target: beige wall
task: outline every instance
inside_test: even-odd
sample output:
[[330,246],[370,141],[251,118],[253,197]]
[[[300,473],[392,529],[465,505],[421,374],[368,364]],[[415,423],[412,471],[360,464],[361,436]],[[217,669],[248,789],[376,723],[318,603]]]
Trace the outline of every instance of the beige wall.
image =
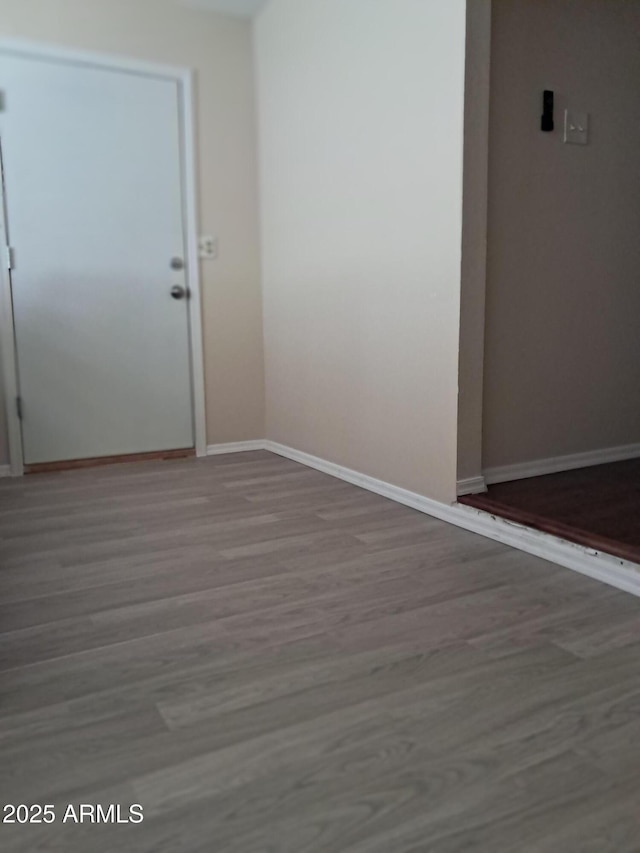
[[487,242],[487,214],[491,25],[491,0],[473,0],[467,4],[467,23],[465,95],[462,262],[459,372],[458,444],[458,480],[478,478],[482,475],[482,430]]
[[304,0],[273,0],[256,22],[259,115],[268,438],[434,498],[448,502],[455,497],[461,232],[465,0]]
[[[21,37],[74,48],[118,54],[133,58],[194,68],[197,72],[199,187],[201,232],[219,235],[220,260],[202,263],[203,314],[208,443],[215,443],[260,438],[264,435],[263,347],[259,265],[258,211],[255,145],[255,119],[251,27],[249,22],[185,8],[166,0],[0,0],[0,37]],[[0,452],[6,460],[5,430],[0,428]]]
[[[493,19],[488,266],[484,420],[484,467],[490,467],[638,442],[640,431],[640,2],[619,0],[493,0]],[[591,140],[587,147],[562,144],[562,113],[566,106],[591,113]],[[548,87],[556,92],[556,132],[540,133],[541,92]]]

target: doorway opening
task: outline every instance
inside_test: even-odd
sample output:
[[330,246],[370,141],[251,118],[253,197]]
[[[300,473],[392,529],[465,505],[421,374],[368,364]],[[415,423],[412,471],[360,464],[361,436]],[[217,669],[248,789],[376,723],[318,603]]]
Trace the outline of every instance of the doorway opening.
[[[461,417],[458,498],[461,503],[640,565],[640,356],[638,271],[640,267],[640,195],[637,191],[640,109],[638,103],[640,6],[622,1],[558,4],[519,0],[512,3],[493,3],[487,126],[488,163],[485,279],[480,308],[473,315],[484,334],[473,354],[482,376],[473,386],[480,401],[476,415],[466,399],[472,396],[461,367]],[[544,92],[554,92],[554,124],[542,126]],[[463,281],[463,318],[480,304],[465,296]],[[470,433],[483,438],[470,455]],[[469,342],[462,325],[461,359]]]

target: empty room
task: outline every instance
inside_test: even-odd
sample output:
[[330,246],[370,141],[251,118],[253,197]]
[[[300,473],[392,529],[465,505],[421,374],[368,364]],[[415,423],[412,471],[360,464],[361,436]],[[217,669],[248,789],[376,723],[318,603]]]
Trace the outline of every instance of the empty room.
[[640,459],[639,302],[640,0],[0,0],[0,849],[9,853],[423,853],[637,853],[640,846]]

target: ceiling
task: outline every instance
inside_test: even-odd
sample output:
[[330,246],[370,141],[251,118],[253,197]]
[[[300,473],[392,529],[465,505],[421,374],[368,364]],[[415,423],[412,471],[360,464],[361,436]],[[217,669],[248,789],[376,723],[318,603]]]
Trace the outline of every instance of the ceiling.
[[234,15],[240,17],[251,17],[259,11],[266,4],[267,0],[181,0],[184,4],[194,7],[215,12]]

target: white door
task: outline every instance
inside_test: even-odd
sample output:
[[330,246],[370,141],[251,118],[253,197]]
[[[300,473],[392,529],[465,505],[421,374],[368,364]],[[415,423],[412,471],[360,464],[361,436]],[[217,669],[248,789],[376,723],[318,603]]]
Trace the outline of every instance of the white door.
[[29,464],[192,447],[194,443],[186,273],[180,267],[185,256],[178,84],[174,81],[95,67],[0,53],[0,131],[8,236],[15,253],[11,276],[25,463]]

